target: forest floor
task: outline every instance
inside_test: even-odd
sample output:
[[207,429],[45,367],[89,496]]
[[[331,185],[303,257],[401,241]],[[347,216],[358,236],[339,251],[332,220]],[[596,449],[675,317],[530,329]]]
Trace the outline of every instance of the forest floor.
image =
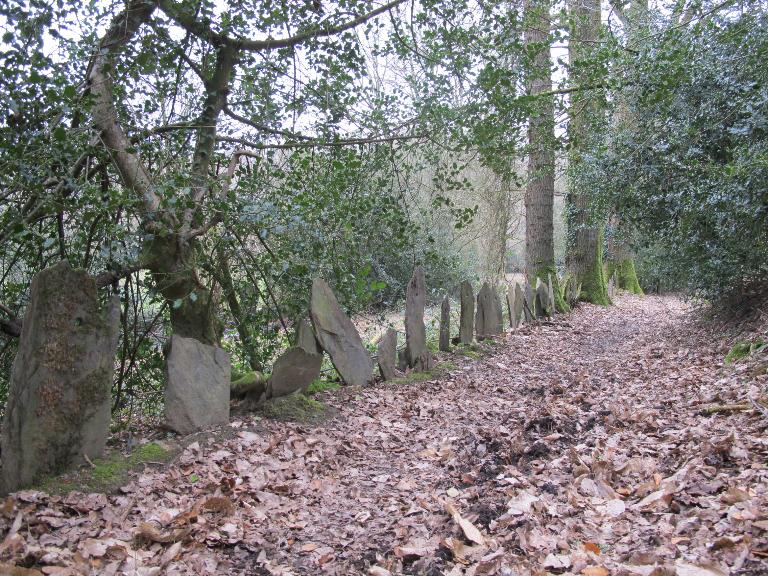
[[743,409],[706,414],[707,407],[757,398],[768,382],[752,363],[724,364],[728,338],[698,324],[688,305],[673,297],[620,297],[612,308],[583,305],[572,314],[541,325],[526,327],[495,343],[492,354],[476,360],[450,355],[455,367],[437,378],[415,383],[344,389],[327,394],[324,401],[333,407],[333,417],[317,424],[283,422],[244,416],[232,422],[228,434],[188,445],[169,466],[148,465],[115,495],[71,493],[57,497],[33,490],[10,496],[0,510],[0,560],[31,568],[18,574],[351,574],[502,575],[552,574],[675,576],[759,575],[768,572],[768,418],[747,401]]

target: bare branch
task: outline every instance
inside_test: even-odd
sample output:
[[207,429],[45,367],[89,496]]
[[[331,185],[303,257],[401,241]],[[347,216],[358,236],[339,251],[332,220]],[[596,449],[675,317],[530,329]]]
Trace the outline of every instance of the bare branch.
[[394,0],[369,12],[340,24],[323,28],[319,27],[285,38],[258,40],[243,38],[234,38],[214,31],[205,23],[199,21],[191,14],[171,0],[159,0],[160,7],[163,12],[185,30],[217,46],[229,46],[249,51],[262,51],[295,46],[312,39],[332,36],[353,28],[365,22],[402,4],[406,0]]
[[272,149],[322,148],[329,148],[357,145],[383,143],[412,140],[425,139],[426,135],[403,135],[361,138],[337,139],[339,140],[323,141],[315,140],[304,142],[273,144],[256,143],[242,138],[223,136],[216,137],[218,141],[239,144],[255,150]]

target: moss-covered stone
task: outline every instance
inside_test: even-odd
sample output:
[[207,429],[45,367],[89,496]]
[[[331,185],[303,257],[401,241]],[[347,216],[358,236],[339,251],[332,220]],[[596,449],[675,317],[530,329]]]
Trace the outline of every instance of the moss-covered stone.
[[277,420],[301,422],[306,423],[315,423],[323,420],[327,415],[327,406],[320,402],[301,393],[297,393],[269,400],[259,407],[259,411],[264,417]]

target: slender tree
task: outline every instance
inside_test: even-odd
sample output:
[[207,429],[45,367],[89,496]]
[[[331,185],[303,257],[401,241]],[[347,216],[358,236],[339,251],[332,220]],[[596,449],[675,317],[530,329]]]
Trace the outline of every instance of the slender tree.
[[[525,0],[525,20],[524,43],[531,64],[527,83],[529,94],[534,97],[528,128],[528,170],[525,197],[526,228],[525,233],[525,273],[528,282],[535,286],[537,277],[546,282],[550,278],[557,284],[557,273],[555,265],[553,216],[555,159],[554,98],[552,91],[549,31],[550,27],[549,4],[547,0]],[[568,308],[559,288],[555,285],[556,305],[558,311],[565,312]]]

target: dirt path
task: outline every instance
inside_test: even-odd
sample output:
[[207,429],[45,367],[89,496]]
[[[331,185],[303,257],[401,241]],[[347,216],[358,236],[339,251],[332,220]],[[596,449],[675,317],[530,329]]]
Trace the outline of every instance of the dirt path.
[[0,548],[0,558],[29,566],[68,566],[75,573],[110,574],[403,574],[456,575],[557,573],[703,576],[768,573],[768,485],[766,419],[754,411],[702,417],[702,403],[740,399],[765,376],[752,377],[722,365],[723,347],[687,322],[687,307],[674,298],[624,296],[610,309],[587,306],[549,325],[527,328],[499,343],[494,354],[479,361],[450,358],[460,364],[440,381],[344,390],[326,399],[339,414],[321,426],[261,421],[259,433],[249,431],[252,421],[234,421],[235,437],[214,446],[192,446],[167,470],[148,469],[117,496],[50,497],[34,492],[21,493],[0,512],[0,535],[12,531]]

